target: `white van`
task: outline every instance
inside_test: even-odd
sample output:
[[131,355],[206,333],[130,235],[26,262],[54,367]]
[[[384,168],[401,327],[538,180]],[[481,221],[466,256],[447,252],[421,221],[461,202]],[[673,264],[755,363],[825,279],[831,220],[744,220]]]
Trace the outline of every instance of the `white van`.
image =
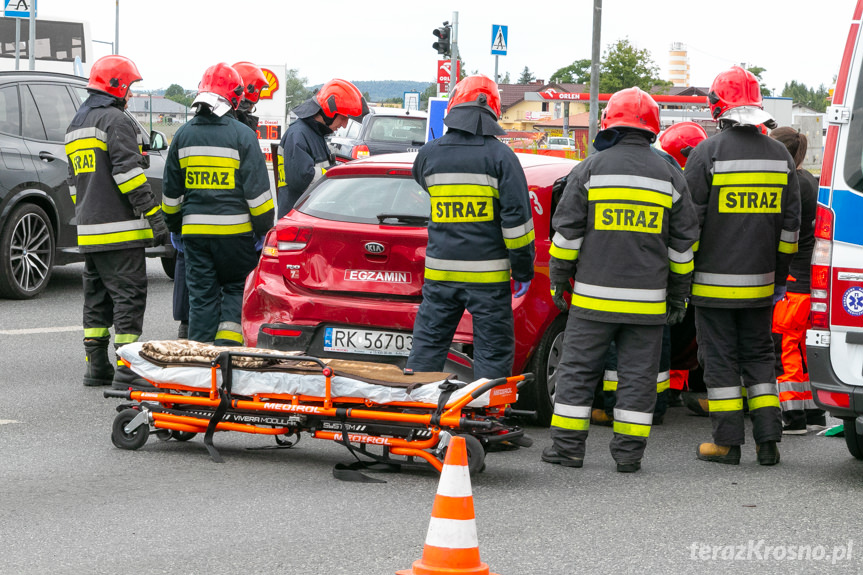
[[808,368],[815,403],[843,421],[848,449],[855,458],[863,459],[863,69],[863,44],[861,40],[861,17],[863,13],[863,0],[857,1],[831,105],[828,109],[828,125],[819,190],[815,233],[816,241],[812,260],[811,309],[812,326],[806,337]]

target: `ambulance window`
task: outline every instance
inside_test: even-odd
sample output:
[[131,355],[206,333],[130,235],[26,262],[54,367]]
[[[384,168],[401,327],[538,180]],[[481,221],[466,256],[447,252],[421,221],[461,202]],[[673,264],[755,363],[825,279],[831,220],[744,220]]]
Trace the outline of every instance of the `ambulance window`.
[[862,76],[853,99],[854,105],[849,132],[850,136],[847,141],[844,170],[844,177],[849,186],[858,191],[863,191],[863,78]]

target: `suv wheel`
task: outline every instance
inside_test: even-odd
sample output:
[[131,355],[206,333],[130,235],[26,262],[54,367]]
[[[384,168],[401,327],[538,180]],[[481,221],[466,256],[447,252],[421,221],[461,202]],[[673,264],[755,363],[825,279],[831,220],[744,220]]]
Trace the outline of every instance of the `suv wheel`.
[[537,414],[536,420],[539,425],[546,426],[550,425],[553,410],[559,364],[563,351],[564,334],[568,315],[559,315],[553,321],[543,336],[529,365],[529,371],[533,373],[535,377],[533,384],[526,391],[526,406],[535,410]]
[[175,275],[175,268],[177,259],[176,255],[172,257],[161,257],[160,259],[163,270],[168,277],[173,280]]
[[53,267],[55,245],[54,232],[50,219],[43,209],[33,204],[22,204],[12,210],[0,235],[0,295],[14,299],[27,299],[37,296],[45,289],[50,279]]
[[857,459],[863,460],[863,437],[856,432],[855,418],[843,419],[844,434],[846,445],[851,455]]

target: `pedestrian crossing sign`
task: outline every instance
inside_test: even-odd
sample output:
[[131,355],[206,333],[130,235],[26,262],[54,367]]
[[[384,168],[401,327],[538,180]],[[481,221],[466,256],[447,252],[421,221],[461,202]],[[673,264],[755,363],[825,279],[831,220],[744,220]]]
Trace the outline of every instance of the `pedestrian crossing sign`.
[[491,55],[507,55],[508,30],[508,26],[502,25],[492,25],[492,38]]
[[36,0],[5,0],[4,5],[4,17],[25,18],[29,18],[32,10],[35,17],[36,7]]

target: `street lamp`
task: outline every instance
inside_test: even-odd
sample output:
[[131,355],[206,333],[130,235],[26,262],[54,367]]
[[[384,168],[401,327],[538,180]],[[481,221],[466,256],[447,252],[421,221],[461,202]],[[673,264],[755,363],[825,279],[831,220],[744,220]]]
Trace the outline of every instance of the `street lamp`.
[[91,42],[106,44],[111,46],[111,54],[116,54],[115,50],[114,52],[115,43],[110,41],[104,41],[92,39]]

